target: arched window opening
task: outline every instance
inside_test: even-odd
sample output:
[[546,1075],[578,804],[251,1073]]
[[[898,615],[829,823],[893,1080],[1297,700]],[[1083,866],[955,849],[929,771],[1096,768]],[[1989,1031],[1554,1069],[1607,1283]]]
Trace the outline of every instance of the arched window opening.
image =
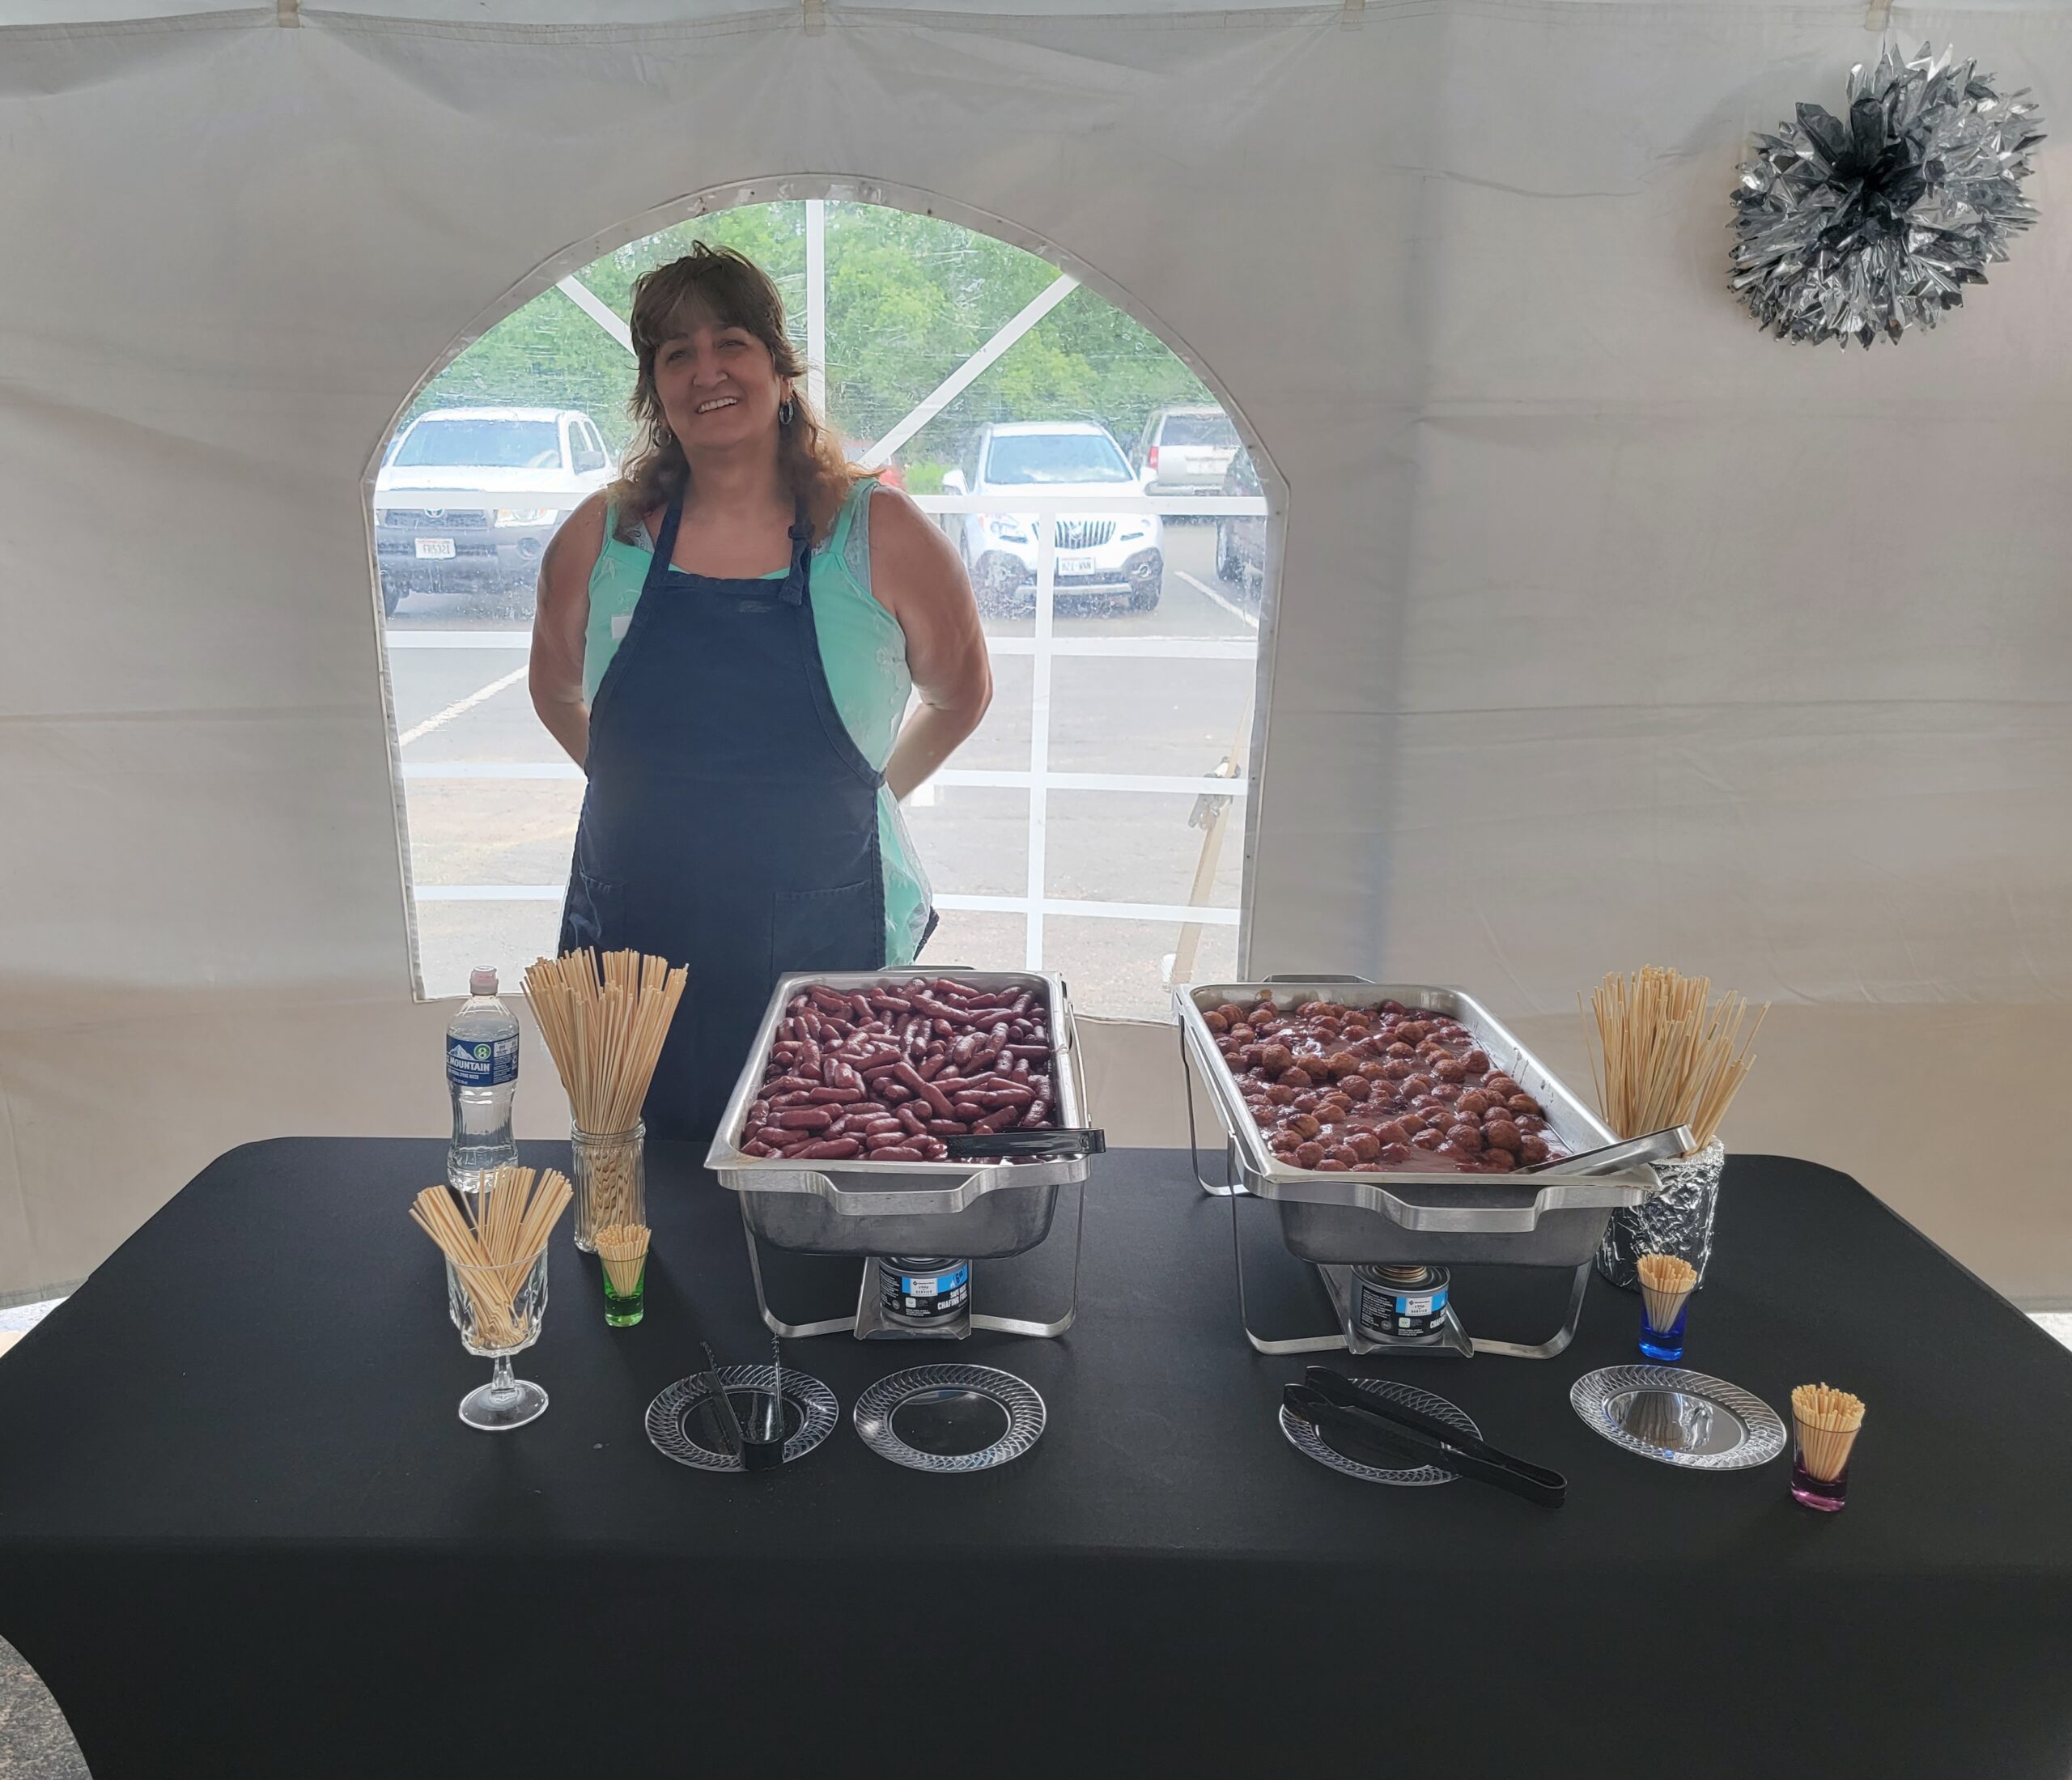
[[1232,420],[1182,360],[1136,320],[1036,255],[943,219],[877,204],[813,199],[745,203],[681,223],[616,249],[540,294],[482,335],[430,381],[397,425],[375,481],[374,533],[410,848],[417,977],[426,996],[461,994],[471,966],[494,963],[507,979],[552,946],[584,784],[532,712],[525,671],[537,561],[556,525],[589,491],[611,480],[626,441],[633,364],[625,325],[634,279],[703,240],[745,251],[778,280],[820,405],[860,461],[914,497],[957,544],[979,593],[993,659],[996,698],[983,725],[904,809],[942,917],[928,962],[1064,971],[1088,1012],[1164,1017],[1168,982],[1234,974],[1266,530],[1258,478]]

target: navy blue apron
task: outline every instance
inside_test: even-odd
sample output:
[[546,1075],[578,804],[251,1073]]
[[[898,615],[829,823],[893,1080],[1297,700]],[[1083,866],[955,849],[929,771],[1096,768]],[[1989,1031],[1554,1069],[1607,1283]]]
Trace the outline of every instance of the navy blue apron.
[[703,1140],[711,1134],[779,973],[878,969],[885,962],[884,896],[877,805],[882,775],[860,754],[834,705],[822,662],[810,595],[811,530],[802,501],[791,530],[792,561],[785,580],[714,577],[680,571],[671,565],[681,516],[681,499],[669,505],[631,623],[592,701],[584,797],[558,947],[630,948],[689,966],[688,981],[643,1109],[650,1135]]

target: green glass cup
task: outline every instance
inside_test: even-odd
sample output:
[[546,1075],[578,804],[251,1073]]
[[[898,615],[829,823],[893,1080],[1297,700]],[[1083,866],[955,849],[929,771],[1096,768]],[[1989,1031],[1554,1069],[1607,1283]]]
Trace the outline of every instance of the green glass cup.
[[639,1323],[644,1314],[644,1280],[650,1233],[643,1226],[619,1226],[599,1231],[598,1252],[605,1294],[605,1318],[608,1326],[624,1328]]

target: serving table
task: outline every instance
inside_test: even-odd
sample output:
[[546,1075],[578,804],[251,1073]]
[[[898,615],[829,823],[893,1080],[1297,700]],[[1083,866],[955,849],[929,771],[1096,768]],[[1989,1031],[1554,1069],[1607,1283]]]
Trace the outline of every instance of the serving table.
[[[1547,1511],[1466,1481],[1412,1490],[1361,1484],[1310,1463],[1282,1438],[1274,1409],[1301,1359],[1256,1354],[1235,1331],[1229,1209],[1200,1194],[1183,1152],[1111,1153],[1088,1183],[1081,1317],[1057,1343],[974,1334],[953,1357],[1007,1366],[1043,1394],[1049,1426],[1030,1454],[997,1472],[939,1477],[885,1464],[846,1425],[856,1395],[890,1370],[949,1355],[835,1337],[788,1343],[785,1358],[834,1387],[844,1421],[817,1454],[776,1473],[729,1478],[679,1468],[648,1444],[643,1410],[711,1341],[722,1362],[766,1358],[736,1204],[681,1146],[650,1145],[648,1202],[656,1236],[642,1326],[606,1328],[594,1268],[558,1232],[543,1336],[518,1364],[553,1400],[542,1420],[507,1435],[469,1430],[455,1405],[483,1373],[449,1324],[440,1260],[404,1209],[443,1169],[436,1141],[284,1139],[238,1149],[205,1169],[0,1364],[0,1629],[45,1676],[97,1778],[709,1773],[1235,1775],[1394,1772],[1535,1775],[1834,1774],[2063,1780],[2072,1764],[2072,1357],[1847,1177],[1798,1161],[1735,1157],[1727,1169],[1713,1268],[1692,1311],[1687,1364],[1751,1389],[1788,1416],[1790,1386],[1824,1378],[1869,1402],[1845,1513],[1818,1517],[1787,1499],[1786,1459],[1738,1474],[1684,1472],[1618,1451],[1571,1413],[1568,1387],[1586,1370],[1632,1360],[1637,1301],[1594,1281],[1573,1347],[1546,1364],[1414,1357],[1347,1365],[1447,1395],[1503,1447],[1568,1474],[1568,1505]],[[1457,1277],[1480,1328],[1538,1318],[1515,1277]],[[521,1145],[528,1165],[567,1166],[566,1145]]]

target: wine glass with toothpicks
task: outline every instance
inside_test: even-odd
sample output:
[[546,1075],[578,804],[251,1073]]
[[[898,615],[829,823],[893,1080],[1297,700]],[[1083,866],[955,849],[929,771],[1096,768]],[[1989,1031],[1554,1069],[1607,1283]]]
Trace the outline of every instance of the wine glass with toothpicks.
[[550,1169],[537,1176],[532,1170],[507,1164],[494,1170],[482,1189],[462,1206],[445,1186],[427,1187],[411,1204],[410,1217],[436,1243],[445,1256],[450,1314],[468,1352],[494,1361],[492,1380],[462,1399],[459,1416],[470,1427],[500,1432],[525,1425],[545,1411],[549,1398],[541,1386],[514,1378],[510,1359],[537,1341],[547,1298],[547,1240],[573,1194],[566,1177]]
[[536,1420],[548,1408],[549,1398],[543,1387],[514,1376],[512,1357],[537,1342],[548,1296],[548,1256],[544,1246],[533,1257],[487,1268],[447,1260],[450,1313],[468,1353],[493,1360],[492,1380],[467,1393],[459,1405],[459,1417],[470,1426],[486,1431],[505,1431]]

